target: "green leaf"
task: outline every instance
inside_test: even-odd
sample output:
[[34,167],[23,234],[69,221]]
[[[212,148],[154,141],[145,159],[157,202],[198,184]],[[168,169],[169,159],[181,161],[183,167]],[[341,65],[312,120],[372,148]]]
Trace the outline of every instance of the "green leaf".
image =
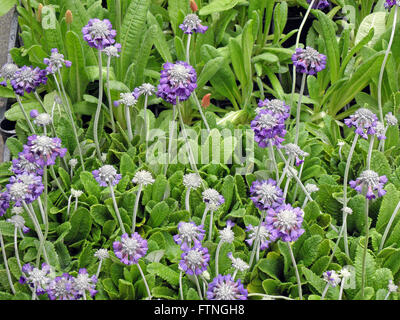
[[98,200],[100,197],[100,188],[97,182],[91,173],[86,171],[84,171],[80,173],[80,179],[83,185],[86,192],[87,194],[95,196]]
[[[381,233],[383,233],[396,207],[398,202],[400,201],[400,193],[393,184],[387,184],[385,187],[386,193],[383,197],[383,199],[380,207],[376,225],[376,230]],[[393,221],[397,222],[399,218],[398,218]],[[393,222],[392,227],[396,225]]]
[[169,207],[165,201],[156,204],[152,210],[150,214],[150,218],[148,222],[148,225],[154,228],[160,226],[166,219],[170,213],[170,211]]
[[122,279],[120,279],[118,280],[119,284],[119,292],[122,300],[133,300],[135,297],[135,291],[132,283]]
[[152,262],[154,263],[150,263],[147,267],[147,271],[152,274],[154,274],[158,276],[166,281],[171,285],[175,287],[179,285],[179,274],[163,264],[156,262]]
[[72,227],[69,233],[66,235],[65,240],[68,243],[72,243],[77,242],[81,240],[86,239],[90,232],[92,224],[92,219],[90,213],[87,209],[83,207],[79,207],[71,216],[70,221]]
[[0,7],[0,17],[4,15],[10,11],[17,3],[17,0],[3,0]]
[[6,142],[7,146],[10,151],[12,157],[18,157],[18,153],[22,152],[23,148],[23,144],[17,139],[13,137],[9,137]]
[[169,185],[167,180],[164,175],[158,175],[153,185],[152,192],[152,199],[158,202],[162,200],[164,197],[165,192],[168,186],[169,189]]
[[374,45],[385,31],[386,29],[386,18],[387,14],[384,10],[380,12],[376,12],[372,13],[365,17],[358,28],[357,34],[355,38],[355,44],[357,45],[361,40],[367,36],[372,29],[374,29],[374,34],[373,38],[369,41],[367,45],[371,47]]
[[[367,251],[366,255],[365,266],[365,287],[372,286],[375,280],[376,263],[372,255]],[[356,277],[356,282],[358,287],[361,287],[362,269],[362,262],[364,249],[359,245],[357,248],[356,253],[355,261]]]
[[224,61],[224,57],[217,57],[215,58],[207,61],[202,70],[198,78],[197,83],[198,88],[203,88],[206,83],[216,74]]
[[206,15],[219,12],[224,11],[231,9],[236,6],[239,2],[239,0],[214,0],[214,1],[206,5],[200,9],[199,14],[200,15]]
[[267,256],[267,258],[263,259],[260,260],[257,265],[260,270],[268,275],[274,279],[279,280],[282,275],[283,263],[283,257],[277,253],[275,252],[269,252]]

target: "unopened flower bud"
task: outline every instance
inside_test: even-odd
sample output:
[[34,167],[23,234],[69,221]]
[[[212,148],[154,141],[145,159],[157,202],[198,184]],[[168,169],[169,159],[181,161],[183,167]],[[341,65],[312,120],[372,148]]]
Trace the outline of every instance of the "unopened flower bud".
[[73,20],[73,15],[71,11],[72,10],[67,10],[65,15],[66,21],[66,22],[68,25],[72,24]]
[[193,12],[197,12],[198,11],[198,7],[195,1],[194,0],[190,0],[190,7]]
[[201,105],[203,108],[207,108],[210,104],[210,100],[211,94],[209,93],[207,94],[202,98]]
[[42,20],[42,14],[43,4],[41,3],[39,3],[38,8],[36,15],[36,18],[38,22],[41,22]]

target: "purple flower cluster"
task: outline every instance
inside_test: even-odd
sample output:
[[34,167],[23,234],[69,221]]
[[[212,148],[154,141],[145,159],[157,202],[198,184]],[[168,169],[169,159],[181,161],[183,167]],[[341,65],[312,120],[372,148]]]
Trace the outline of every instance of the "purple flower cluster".
[[267,226],[266,226],[271,233],[271,238],[276,239],[281,238],[281,240],[285,242],[289,242],[296,241],[305,231],[302,227],[304,212],[298,207],[294,208],[289,204],[285,204],[275,209],[269,209],[267,212],[266,222]]
[[327,57],[314,49],[310,47],[306,47],[305,49],[301,48],[297,48],[295,52],[292,57],[293,63],[299,73],[304,73],[310,75],[314,75],[326,68],[326,61]]
[[[260,244],[260,249],[263,250],[267,249],[271,241],[275,241],[276,239],[272,237],[272,235],[268,228],[267,224],[265,222],[261,222],[260,230],[258,232],[258,240]],[[256,239],[258,226],[254,226],[250,224],[246,227],[246,231],[249,232],[249,237],[246,241],[249,246],[252,246]]]
[[243,286],[240,280],[235,281],[230,274],[224,276],[219,274],[218,276],[214,278],[212,282],[209,284],[207,292],[207,300],[246,300],[247,298],[248,292]]
[[284,141],[283,137],[284,137],[286,133],[285,126],[285,118],[279,115],[279,114],[267,109],[261,109],[258,113],[254,120],[251,121],[251,127],[254,132],[255,136],[255,140],[261,148],[267,147],[271,144],[278,146]]
[[161,98],[167,102],[175,105],[179,101],[184,101],[188,99],[197,86],[197,76],[196,72],[193,67],[186,63],[187,62],[179,61],[174,64],[169,62],[168,62],[163,65],[163,69],[161,72],[160,83],[158,86],[157,96]]
[[276,181],[272,179],[264,180],[259,181],[257,180],[253,182],[250,188],[251,199],[257,208],[263,211],[267,210],[271,208],[275,208],[283,203],[284,199],[283,198],[283,193],[281,189],[277,185]]
[[16,207],[22,206],[23,202],[29,204],[36,200],[42,193],[44,189],[41,176],[33,174],[27,173],[23,173],[23,174],[12,176],[9,181],[10,183],[6,185],[7,191],[10,198],[10,201],[14,201]]
[[203,273],[203,272],[207,270],[208,263],[210,259],[210,255],[207,248],[201,246],[200,241],[194,240],[194,247],[190,248],[184,244],[182,247],[183,252],[181,258],[179,265],[180,269],[184,271],[187,275],[199,275]]
[[190,247],[193,242],[197,241],[201,242],[204,238],[205,234],[204,226],[202,225],[197,226],[194,222],[185,222],[181,221],[178,225],[178,234],[174,235],[173,238],[175,242],[183,247]]
[[0,216],[3,216],[6,212],[7,210],[10,206],[10,196],[8,192],[3,192],[1,193],[0,194]]
[[378,120],[377,116],[369,110],[365,108],[360,108],[352,115],[348,118],[343,121],[349,128],[354,127],[356,128],[355,133],[359,135],[364,139],[368,139],[368,135],[373,135],[376,133],[376,129]]
[[360,194],[366,191],[366,198],[371,200],[377,197],[381,197],[386,194],[386,190],[383,189],[385,184],[388,180],[385,175],[379,176],[375,171],[369,170],[364,170],[361,174],[357,179],[349,182],[351,188],[355,190]]
[[[318,0],[314,2],[313,9],[317,9],[322,10],[328,7],[329,5],[329,1],[325,0]],[[310,4],[312,0],[308,0],[306,1]]]
[[144,239],[136,232],[129,236],[125,232],[121,237],[121,241],[117,241],[113,242],[113,246],[114,252],[116,257],[120,259],[121,262],[127,265],[132,265],[138,263],[139,259],[145,256],[148,249],[147,240]]
[[3,80],[4,81],[0,82],[0,85],[6,87],[7,85],[7,81],[12,79],[14,76],[17,70],[19,69],[18,66],[13,63],[5,63],[0,70],[0,78],[3,78]]
[[185,34],[192,34],[193,32],[200,33],[205,33],[208,28],[209,27],[201,25],[201,21],[197,15],[193,13],[194,14],[188,14],[184,19],[183,23],[179,25],[179,28],[184,31]]
[[64,59],[64,55],[60,53],[59,52],[57,48],[53,48],[52,50],[51,48],[51,53],[50,58],[45,58],[43,63],[47,65],[46,71],[50,74],[54,74],[59,70],[61,69],[64,64],[67,68],[71,67],[72,63],[71,61],[67,60]]
[[400,1],[398,0],[386,0],[384,4],[384,5],[386,9],[390,9],[394,6],[396,5],[400,7]]
[[47,70],[42,70],[38,67],[34,68],[30,66],[24,66],[17,70],[16,70],[13,76],[10,81],[10,83],[13,88],[15,93],[20,96],[23,96],[25,92],[29,94],[34,91],[42,84],[47,84]]
[[103,187],[108,187],[110,183],[113,186],[117,185],[121,179],[122,175],[117,173],[117,170],[111,165],[104,165],[97,170],[93,170],[92,173],[95,179],[99,184],[99,185]]
[[34,288],[37,295],[41,295],[47,293],[46,289],[51,281],[50,274],[51,269],[49,265],[45,263],[42,264],[41,269],[34,267],[29,263],[22,266],[22,271],[24,275],[20,277],[19,282],[23,284],[27,283],[30,287]]
[[105,48],[114,44],[115,43],[116,31],[112,27],[111,22],[107,19],[101,20],[96,18],[90,20],[86,26],[82,28],[83,37],[90,47],[95,48],[99,50],[103,50]]
[[24,157],[31,162],[35,162],[37,164],[42,167],[52,165],[54,165],[57,157],[64,157],[67,151],[67,148],[62,148],[61,143],[61,139],[57,137],[52,138],[47,136],[32,135],[28,137],[27,143],[24,147],[23,152]]
[[284,101],[276,99],[271,99],[273,100],[264,99],[266,100],[259,100],[258,105],[258,107],[263,108],[269,110],[275,114],[277,114],[285,120],[290,116],[290,106],[287,105]]

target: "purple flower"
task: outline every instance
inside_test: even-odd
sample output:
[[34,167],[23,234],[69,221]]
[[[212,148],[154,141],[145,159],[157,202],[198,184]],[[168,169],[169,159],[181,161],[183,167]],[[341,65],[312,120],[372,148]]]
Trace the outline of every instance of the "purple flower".
[[90,294],[93,298],[97,292],[97,290],[95,290],[96,286],[98,280],[96,276],[94,275],[90,277],[86,269],[85,268],[81,268],[76,278],[73,278],[73,282],[74,288],[77,292],[77,297],[84,297],[87,290]]
[[208,263],[210,259],[210,256],[207,248],[201,246],[201,242],[194,240],[194,247],[190,248],[184,244],[181,247],[184,251],[181,256],[181,259],[179,265],[180,269],[184,271],[187,275],[199,275],[203,273],[203,272],[207,270]]
[[54,165],[57,157],[64,157],[68,149],[61,147],[61,139],[55,137],[53,138],[46,136],[33,135],[28,137],[27,143],[24,147],[23,152],[25,158],[31,162],[35,162],[42,167],[50,165]]
[[254,138],[258,145],[263,148],[267,147],[270,143],[278,146],[284,141],[283,137],[284,137],[286,133],[284,121],[284,118],[278,114],[266,109],[261,109],[255,118],[255,119],[251,121],[251,127],[255,134]]
[[[264,222],[262,222],[260,228],[258,232],[258,240],[260,243],[260,249],[263,250],[267,249],[271,241],[275,241],[276,239],[272,237],[272,236],[271,232],[267,229],[267,224]],[[245,240],[249,246],[253,246],[253,242],[257,243],[256,238],[258,226],[252,226],[250,223],[246,228],[246,232],[249,232],[248,238],[249,239]]]
[[375,130],[376,132],[376,136],[378,140],[385,140],[387,138],[386,135],[386,130],[387,130],[382,122],[378,121],[377,121]]
[[12,160],[12,168],[11,170],[15,173],[13,174],[33,173],[39,175],[43,175],[43,167],[36,162],[34,161],[29,160],[34,158],[32,157],[25,157],[25,156],[24,152],[20,152],[18,158]]
[[338,273],[335,272],[337,271],[331,270],[323,273],[324,280],[328,283],[333,287],[336,287],[341,281],[341,279]]
[[206,26],[201,25],[201,21],[202,22],[196,14],[192,13],[193,14],[188,14],[184,19],[183,23],[179,25],[179,28],[184,31],[185,34],[192,34],[193,32],[200,33],[205,33],[205,31],[209,28]]
[[250,192],[251,196],[250,198],[258,209],[262,210],[267,210],[270,208],[274,208],[282,204],[284,200],[283,197],[283,193],[281,189],[277,185],[276,181],[272,179],[267,179],[269,180],[254,181],[250,188]]
[[17,95],[23,96],[25,92],[29,94],[34,91],[42,84],[47,84],[47,70],[42,70],[38,67],[34,68],[29,66],[24,66],[17,70],[14,74],[10,81],[12,87]]
[[360,108],[352,115],[348,118],[343,121],[349,128],[354,127],[356,128],[355,133],[359,135],[364,139],[368,139],[368,135],[374,135],[376,132],[376,128],[378,119],[376,115],[368,109],[364,108]]
[[139,259],[145,256],[148,249],[147,240],[144,239],[136,232],[129,237],[127,233],[124,233],[121,237],[121,241],[114,241],[113,246],[114,252],[116,257],[119,258],[122,263],[129,265],[137,264]]
[[34,174],[26,173],[10,177],[10,183],[6,185],[7,190],[10,197],[10,201],[15,201],[15,206],[19,207],[25,202],[28,204],[33,202],[43,193],[44,187],[41,176],[38,176]]
[[30,112],[30,117],[32,118],[36,118],[39,114],[38,110],[36,109],[32,109]]
[[[23,233],[26,233],[30,231],[30,229],[29,228],[25,226],[25,220],[22,215],[16,214],[9,219],[7,219],[7,223],[8,222],[13,224],[15,228],[17,228],[21,229]],[[16,208],[15,206],[14,208]]]
[[168,62],[163,65],[163,69],[161,72],[160,83],[158,86],[157,96],[174,105],[179,101],[184,101],[188,99],[197,86],[197,76],[196,72],[193,67],[186,63],[187,62],[179,61],[174,64],[169,62]]
[[384,4],[384,5],[386,9],[390,9],[394,6],[396,6],[394,5],[400,6],[400,4],[399,0],[386,0]]
[[19,69],[18,66],[12,63],[5,63],[0,70],[0,78],[3,78],[3,80],[4,81],[0,82],[0,85],[6,87],[7,85],[7,81],[12,79],[14,76],[17,70]]
[[97,170],[93,170],[92,173],[94,177],[99,184],[99,185],[103,187],[108,187],[110,183],[113,186],[117,185],[122,177],[122,175],[117,173],[117,170],[111,165],[104,165]]
[[62,276],[57,276],[48,284],[47,291],[50,300],[76,300],[80,298],[80,297],[74,285],[74,278],[67,273],[63,273]]
[[4,192],[0,193],[0,216],[3,216],[6,212],[10,205],[10,194],[7,192]]
[[52,50],[51,48],[51,53],[50,58],[46,58],[44,59],[44,63],[48,66],[46,69],[49,74],[54,74],[59,71],[62,67],[64,64],[67,68],[71,67],[72,63],[71,61],[67,60],[64,59],[64,55],[60,53],[59,52],[57,48],[53,48]]
[[[311,8],[316,9],[322,10],[329,6],[329,2],[326,0],[317,0],[316,2],[315,0],[313,7]],[[306,1],[310,4],[312,0],[308,0]]]
[[112,29],[112,24],[108,19],[100,20],[96,18],[90,20],[86,26],[82,28],[83,37],[90,47],[95,48],[99,50],[103,50],[105,48],[114,44],[115,42],[116,31]]
[[28,285],[36,290],[37,295],[45,294],[48,286],[51,280],[49,276],[51,269],[49,265],[45,263],[42,264],[42,268],[40,269],[37,268],[28,263],[22,267],[22,272],[27,275],[20,276],[19,282],[22,284],[28,283]]
[[379,176],[375,171],[369,170],[364,170],[361,174],[355,181],[353,180],[349,182],[351,188],[355,190],[360,194],[366,191],[366,198],[371,200],[377,197],[375,196],[381,197],[386,194],[386,190],[383,189],[384,185],[388,180],[385,175]]
[[290,116],[290,106],[286,105],[284,101],[276,99],[271,99],[273,100],[264,99],[266,100],[259,100],[258,105],[260,108],[264,108],[271,111],[273,114],[277,114],[285,120]]
[[217,191],[214,189],[211,188],[207,189],[202,192],[203,202],[205,203],[209,210],[214,211],[216,211],[225,201],[224,197]]
[[207,300],[247,300],[248,291],[244,288],[240,280],[235,281],[230,274],[223,276],[220,274],[214,278],[212,282],[209,284],[207,292]]
[[143,83],[142,85],[134,89],[133,94],[136,99],[140,99],[139,98],[141,95],[150,96],[156,93],[156,89],[152,84],[148,83]]
[[326,68],[326,56],[320,53],[314,49],[310,47],[306,47],[306,49],[301,48],[297,48],[295,52],[292,57],[292,61],[298,72],[303,73],[310,75],[314,75]]
[[121,44],[117,43],[114,43],[116,44],[107,47],[103,49],[103,51],[107,56],[112,57],[119,57],[119,52],[121,52],[121,48],[122,48]]
[[295,164],[297,166],[301,165],[304,161],[304,158],[308,156],[309,154],[300,149],[301,148],[297,145],[292,143],[288,143],[288,144],[281,146],[284,150],[286,155],[288,155],[289,158],[293,158],[296,159]]
[[204,226],[202,225],[197,226],[194,222],[179,222],[178,227],[178,234],[174,235],[173,238],[176,243],[180,245],[186,244],[187,246],[191,246],[192,242],[196,241],[196,240],[201,242],[204,238],[205,234]]
[[273,238],[281,238],[285,242],[289,242],[296,241],[305,231],[302,227],[303,218],[304,212],[298,207],[294,208],[289,204],[285,204],[277,208],[268,210],[266,219],[267,227],[270,231]]
[[136,105],[137,101],[138,98],[135,96],[134,92],[130,93],[120,93],[120,100],[114,101],[114,106],[117,107],[121,104],[123,104],[128,107],[130,107]]

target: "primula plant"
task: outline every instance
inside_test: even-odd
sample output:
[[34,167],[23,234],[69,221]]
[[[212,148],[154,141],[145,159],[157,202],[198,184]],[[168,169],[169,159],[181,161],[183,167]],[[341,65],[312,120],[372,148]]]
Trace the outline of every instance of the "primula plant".
[[19,44],[10,50],[11,60],[0,69],[0,95],[9,100],[5,118],[15,123],[15,135],[5,141],[11,156],[0,164],[0,299],[33,300],[278,300],[398,300],[400,276],[400,206],[399,65],[399,0],[344,1],[210,0],[55,0],[51,1],[22,1],[16,5],[19,25]]

